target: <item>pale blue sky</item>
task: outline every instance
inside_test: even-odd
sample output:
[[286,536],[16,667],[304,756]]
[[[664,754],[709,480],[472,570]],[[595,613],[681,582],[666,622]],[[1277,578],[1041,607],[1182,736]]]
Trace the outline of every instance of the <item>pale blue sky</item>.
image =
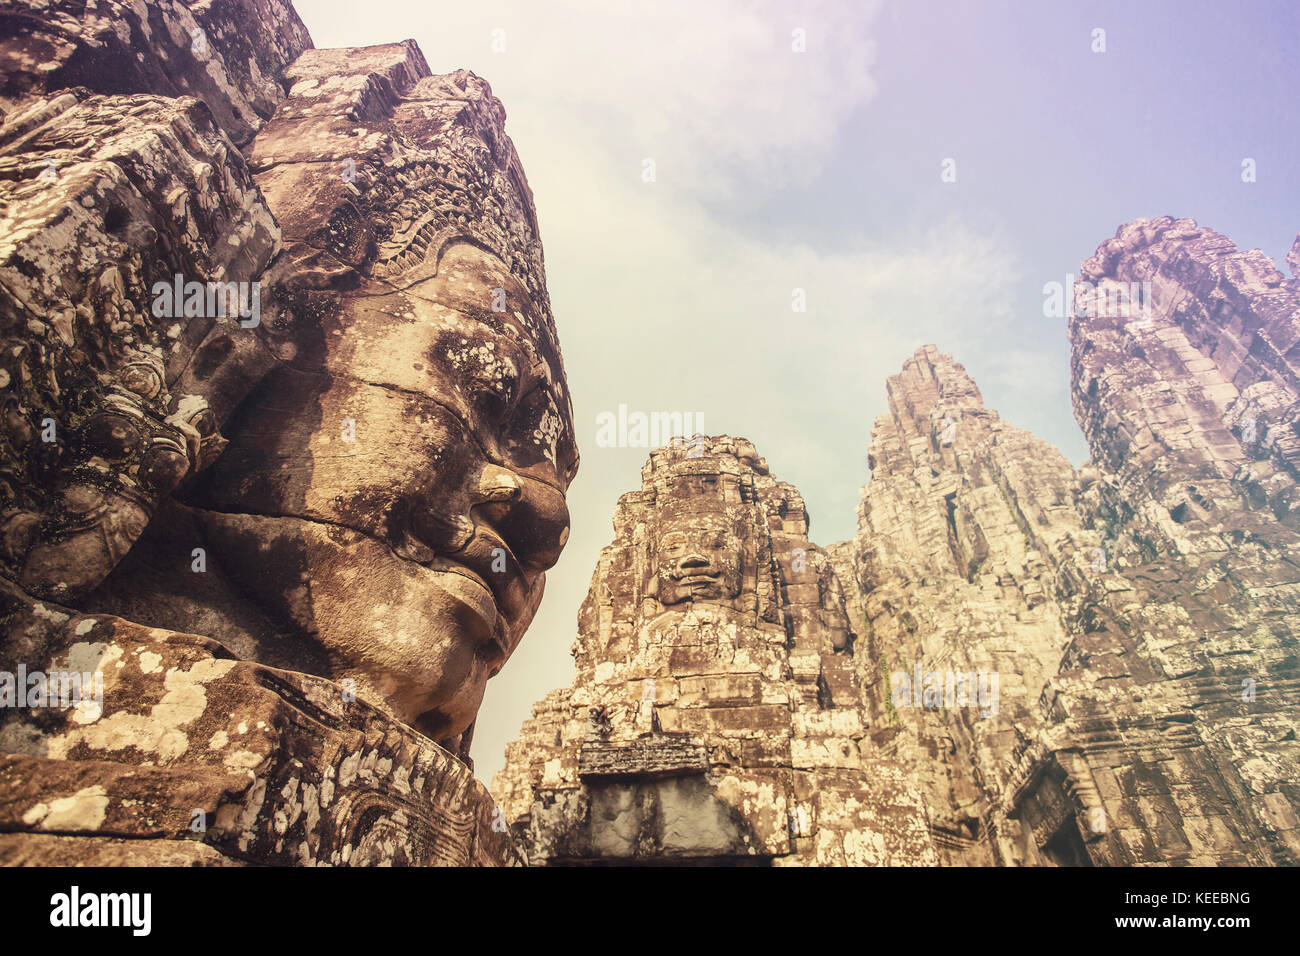
[[[535,193],[554,308],[575,405],[583,467],[569,494],[574,530],[533,629],[486,696],[473,746],[480,776],[487,781],[535,700],[570,681],[575,619],[619,494],[637,487],[646,449],[604,449],[595,444],[597,414],[618,409],[702,412],[708,431],[750,437],[779,477],[797,484],[808,502],[814,540],[825,545],[851,535],[872,420],[885,409],[884,382],[921,343],[934,342],[967,366],[991,407],[1081,462],[1088,454],[1070,410],[1064,320],[1043,317],[1043,283],[1063,280],[1126,220],[1167,214],[1190,217],[1280,261],[1300,228],[1300,157],[1295,109],[1300,61],[1300,8],[1292,2],[813,2],[522,0],[430,5],[409,0],[296,0],[318,47],[366,45],[415,37],[435,73],[467,67],[492,83]],[[791,312],[791,289],[806,289],[808,312]],[[1257,182],[1240,181],[1244,157],[1256,160]],[[945,158],[956,160],[957,182],[939,180]],[[795,28],[806,30],[806,53],[790,49]],[[1092,52],[1094,28],[1106,30],[1106,52]],[[655,159],[656,182],[642,182],[644,159]],[[493,52],[494,30],[504,30],[505,51]]]

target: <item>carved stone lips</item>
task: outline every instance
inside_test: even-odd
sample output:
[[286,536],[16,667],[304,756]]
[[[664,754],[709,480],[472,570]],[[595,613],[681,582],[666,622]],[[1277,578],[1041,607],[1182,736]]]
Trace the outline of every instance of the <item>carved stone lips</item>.
[[704,584],[711,584],[716,583],[722,572],[693,572],[676,578],[679,584],[687,585]]
[[508,630],[507,623],[498,605],[498,600],[483,577],[465,565],[455,562],[441,559],[429,564],[429,570],[439,575],[441,587],[472,612],[482,623],[481,633],[475,635],[479,641],[489,640],[504,653],[509,651]]
[[[431,567],[460,577],[479,591],[481,601],[464,601],[479,611],[489,628],[492,639],[504,655],[511,651],[510,636],[511,625],[519,618],[525,603],[526,587],[517,569],[517,563],[512,560],[507,563],[507,570],[492,569],[493,560],[476,560],[472,554],[462,554],[454,558],[440,558]],[[505,547],[498,542],[496,548]],[[458,590],[457,596],[465,599]]]
[[516,625],[528,611],[532,581],[503,535],[494,526],[491,512],[479,506],[470,514],[451,519],[432,512],[420,514],[431,519],[414,524],[408,528],[400,544],[399,553],[431,570],[445,573],[445,577],[454,580],[444,584],[454,596],[479,613],[489,633],[477,636],[482,643],[490,637],[503,654],[508,655],[513,647],[512,635]]

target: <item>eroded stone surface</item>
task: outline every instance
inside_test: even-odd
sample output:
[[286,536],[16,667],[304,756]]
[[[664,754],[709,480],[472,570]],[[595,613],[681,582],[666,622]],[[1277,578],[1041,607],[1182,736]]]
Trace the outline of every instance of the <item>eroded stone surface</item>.
[[1080,512],[1103,537],[1108,573],[1091,576],[1062,661],[1039,706],[1051,725],[1019,761],[1017,785],[1002,798],[1028,822],[1037,842],[1057,840],[1076,810],[1088,855],[1094,863],[1285,864],[1299,861],[1300,757],[1296,716],[1296,636],[1300,629],[1300,538],[1296,507],[1300,281],[1286,277],[1258,250],[1239,252],[1228,239],[1193,222],[1164,218],[1127,224],[1085,264],[1080,276],[1103,291],[1149,283],[1150,309],[1138,316],[1098,314],[1070,322],[1075,409],[1099,472],[1085,475]]
[[135,0],[3,0],[0,7],[0,111],[7,113],[63,88],[82,87],[103,94],[149,93],[169,97],[192,96],[204,102],[225,132],[240,146],[248,141],[284,96],[282,78],[285,68],[311,46],[311,38],[288,0]]
[[[279,227],[241,157],[199,102],[148,96],[108,97],[68,91],[8,116],[0,133],[0,377],[4,386],[0,478],[7,490],[0,515],[0,568],[34,595],[68,603],[94,589],[132,546],[159,505],[184,480],[212,462],[226,445],[219,428],[270,361],[233,298],[211,313],[186,316],[160,307],[156,286],[171,290],[178,275],[186,282],[246,284],[263,277],[281,244]],[[225,365],[225,375],[201,382],[187,370]]]
[[[168,631],[42,603],[32,605],[22,593],[4,583],[0,614],[7,636],[0,668],[12,673],[28,661],[47,661],[47,672],[99,673],[103,683],[102,704],[22,711],[0,724],[0,831],[9,834],[0,845],[0,858],[8,862],[193,865],[251,862],[276,865],[478,865],[516,860],[507,835],[493,825],[493,804],[468,767],[418,733],[324,679],[238,660],[212,639]],[[28,841],[14,831],[67,839]],[[72,838],[79,834],[95,838],[85,847]],[[128,851],[116,840],[128,840],[141,849]]]

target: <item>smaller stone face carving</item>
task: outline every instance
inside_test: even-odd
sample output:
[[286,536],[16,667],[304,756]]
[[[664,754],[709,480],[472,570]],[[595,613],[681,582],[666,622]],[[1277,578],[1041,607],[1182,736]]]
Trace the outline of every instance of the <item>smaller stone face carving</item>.
[[719,515],[706,514],[682,515],[664,527],[656,544],[654,559],[658,601],[666,607],[686,602],[726,602],[738,597],[741,589],[741,541],[730,521]]
[[641,487],[620,497],[613,543],[604,550],[579,620],[575,683],[536,705],[494,786],[505,818],[530,863],[615,862],[803,865],[936,863],[921,794],[872,739],[841,586],[828,554],[807,539],[807,511],[797,488],[775,479],[750,442],[735,437],[701,437],[694,450],[679,443],[653,451],[643,470]]

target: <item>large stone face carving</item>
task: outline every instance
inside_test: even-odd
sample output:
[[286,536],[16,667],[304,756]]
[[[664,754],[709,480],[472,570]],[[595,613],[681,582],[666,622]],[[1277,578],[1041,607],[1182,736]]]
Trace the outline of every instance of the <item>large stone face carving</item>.
[[[341,81],[339,51],[311,51],[293,65],[291,95],[254,142],[253,165],[263,191],[287,232],[285,257],[296,266],[279,286],[267,334],[282,359],[240,406],[228,449],[185,498],[201,536],[219,543],[215,562],[228,592],[253,594],[268,622],[251,636],[242,624],[215,620],[207,629],[257,660],[355,683],[365,696],[387,701],[396,716],[440,740],[462,734],[473,720],[487,680],[500,669],[527,628],[569,529],[564,493],[577,464],[568,394],[541,278],[537,235],[497,219],[504,212],[528,221],[529,199],[509,140],[466,135],[464,126],[493,132],[504,116],[484,83],[466,74],[432,79],[413,43],[352,52],[346,68],[371,70],[350,83]],[[147,606],[158,624],[180,629],[225,596],[195,595],[183,572],[162,589],[147,551],[104,584],[94,607],[137,619]],[[270,569],[261,557],[270,545],[279,558]],[[159,553],[190,543],[157,541]],[[328,223],[326,251],[314,244]]]
[[[6,710],[1,728],[0,806],[5,860],[46,863],[92,852],[100,862],[509,863],[515,854],[468,764],[469,739],[484,688],[522,639],[569,532],[565,492],[577,466],[570,402],[546,290],[532,197],[489,86],[468,72],[432,77],[415,43],[315,52],[287,3],[206,4],[196,36],[180,4],[123,8],[127,32],[164,29],[170,39],[112,73],[122,38],[77,4],[57,4],[58,28],[24,20],[0,45],[9,107],[0,136],[5,242],[1,247],[4,429],[0,450],[0,559],[4,576],[2,669],[99,674],[98,707]],[[103,94],[56,88],[83,75],[98,56]],[[150,801],[135,793],[139,767],[155,777]],[[204,55],[207,79],[195,81],[188,58]],[[205,101],[165,97],[194,91]]]

